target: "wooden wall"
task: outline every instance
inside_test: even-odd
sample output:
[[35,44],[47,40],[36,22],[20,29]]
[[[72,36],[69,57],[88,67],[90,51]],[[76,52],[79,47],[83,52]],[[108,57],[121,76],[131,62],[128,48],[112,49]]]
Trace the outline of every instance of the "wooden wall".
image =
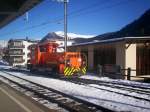
[[137,61],[136,59],[137,62],[136,67],[137,65],[136,69],[137,67],[137,75],[150,75],[150,43],[146,43],[148,44],[137,44],[137,55],[136,53],[137,57]]

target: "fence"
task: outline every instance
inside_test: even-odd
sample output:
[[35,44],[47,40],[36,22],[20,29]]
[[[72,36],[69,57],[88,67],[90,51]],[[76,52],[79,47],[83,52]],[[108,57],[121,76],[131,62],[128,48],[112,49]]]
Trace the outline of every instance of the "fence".
[[131,77],[140,78],[144,78],[144,81],[146,79],[150,79],[150,77],[145,78],[147,77],[137,76],[132,76],[131,72],[134,71],[138,71],[134,69],[131,69],[130,67],[126,69],[121,69],[121,67],[117,65],[107,64],[103,66],[99,65],[98,66],[98,74],[101,76],[107,76],[111,78],[120,79],[124,79],[126,77],[127,80],[131,80]]
[[121,71],[127,71],[127,74],[122,75],[125,77],[127,77],[127,80],[131,80],[131,77],[138,77],[136,76],[131,76],[131,71],[137,71],[133,69],[130,68],[130,67],[126,69],[121,69]]
[[137,71],[137,70],[129,68],[125,69],[120,69],[123,71],[127,71],[127,74],[124,74],[125,77],[127,77],[127,80],[131,80],[131,77],[144,79],[145,82],[149,82],[150,80],[150,76],[132,76],[131,72],[133,71]]

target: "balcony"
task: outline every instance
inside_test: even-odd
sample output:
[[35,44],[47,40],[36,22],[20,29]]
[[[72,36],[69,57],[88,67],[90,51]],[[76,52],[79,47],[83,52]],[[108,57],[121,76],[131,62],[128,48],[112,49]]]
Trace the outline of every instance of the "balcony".
[[14,63],[21,63],[25,62],[25,60],[14,60]]
[[23,59],[13,59],[15,60],[10,60],[11,63],[24,63],[26,61]]
[[15,45],[9,45],[8,48],[11,49],[21,49],[25,48],[25,45],[13,46]]
[[9,52],[9,56],[22,56],[26,54],[23,52]]
[[28,53],[27,56],[28,58],[31,57],[31,53]]

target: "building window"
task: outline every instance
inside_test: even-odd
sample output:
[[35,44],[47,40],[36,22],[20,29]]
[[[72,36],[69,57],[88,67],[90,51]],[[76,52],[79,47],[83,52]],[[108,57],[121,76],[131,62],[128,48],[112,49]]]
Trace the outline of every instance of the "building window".
[[21,42],[14,42],[14,44],[13,42],[14,46],[22,46],[24,44]]

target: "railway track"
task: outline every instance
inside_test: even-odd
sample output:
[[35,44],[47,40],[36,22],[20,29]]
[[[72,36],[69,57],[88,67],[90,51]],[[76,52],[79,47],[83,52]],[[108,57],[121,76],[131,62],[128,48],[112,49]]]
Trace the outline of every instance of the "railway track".
[[[122,83],[111,81],[97,80],[85,79],[76,77],[74,78],[60,78],[58,79],[68,81],[73,83],[82,85],[86,85],[89,84],[87,85],[95,84],[100,86],[104,86],[109,87],[115,89],[117,89],[125,91],[130,92],[129,94],[122,92],[118,92],[111,89],[108,89],[99,87],[95,87],[95,88],[103,90],[110,92],[116,93],[119,94],[126,96],[135,98],[140,100],[144,100],[150,102],[150,87],[146,87],[137,85],[130,85],[126,83]],[[23,70],[24,71],[16,70],[19,72],[24,72],[26,74],[35,75],[31,73]],[[131,93],[137,93],[138,95],[138,97],[133,94]],[[145,97],[141,97],[144,95],[145,95]],[[55,77],[51,77],[49,78],[53,78]],[[59,78],[57,77],[56,77],[57,79]]]
[[76,82],[88,84],[92,84],[105,85],[111,87],[118,88],[119,89],[128,90],[132,92],[132,91],[135,92],[145,94],[150,95],[150,87],[142,87],[135,85],[131,85],[123,83],[115,82],[106,81],[98,80],[85,79],[79,78],[73,78],[69,79],[63,79],[66,80],[74,82],[75,81]]
[[[70,79],[66,78],[60,78],[61,80],[65,80],[67,81],[83,83],[88,84],[95,84],[104,85],[104,84],[111,87],[115,87],[121,89],[128,90],[132,92],[133,89],[134,93],[136,91],[141,93],[150,95],[150,87],[145,87],[140,85],[140,86],[136,84],[133,85],[132,83],[132,85],[127,83],[121,83],[113,81],[109,82],[111,81],[97,80],[85,79],[77,77],[73,78],[68,78]],[[42,75],[36,72],[37,73],[31,73],[28,71],[16,69],[13,71],[21,72],[22,74],[22,72],[26,74],[35,75],[39,74],[37,75],[39,76],[44,76]],[[50,77],[50,75],[44,75],[45,76],[52,78],[55,78],[53,74],[52,76],[52,77]],[[57,76],[56,79],[57,78],[58,78]]]
[[[117,92],[115,93],[121,94],[126,96],[130,96],[135,98],[143,100],[150,101],[150,87],[146,87],[139,85],[141,86],[137,85],[133,85],[126,83],[121,83],[113,81],[109,82],[111,81],[98,80],[84,79],[76,77],[74,78],[60,78],[58,79],[63,80],[78,84],[83,84],[81,85],[88,84],[94,84],[102,86],[105,86],[118,89],[127,91],[133,93],[138,93],[139,95],[139,97],[133,96],[134,95],[129,95],[122,93]],[[29,74],[33,75],[32,73],[22,70],[21,71],[19,70],[16,71],[20,72],[24,72],[25,74]],[[145,99],[145,98],[140,97],[140,95],[144,95],[142,94],[147,95],[148,98]],[[101,88],[102,89],[108,91],[113,92],[115,91],[112,91]],[[55,77],[51,77],[49,78],[54,78]],[[56,77],[57,79],[59,78],[57,77]],[[49,75],[47,76],[49,77]]]
[[19,77],[11,74],[7,72],[3,71],[1,71],[8,75],[10,76],[8,77],[3,75],[3,76],[0,75],[3,79],[4,81],[5,79],[7,83],[8,82],[9,85],[16,85],[12,87],[23,89],[23,91],[29,92],[32,95],[36,96],[40,99],[44,99],[44,100],[58,104],[60,107],[72,112],[72,111],[75,112],[113,112],[113,111],[98,105],[93,104],[88,102],[74,97],[63,93],[47,87],[41,85],[30,81]]
[[[68,79],[66,78],[61,79],[67,81],[74,83],[82,85],[87,85],[88,83],[89,87],[92,83],[93,84],[99,85],[99,87],[95,87],[95,88],[105,90],[111,92],[112,92],[126,96],[132,97],[137,99],[144,100],[150,102],[150,88],[142,87],[138,87],[134,85],[129,85],[121,83],[111,82],[99,80],[84,79],[80,78],[70,78]],[[118,92],[108,88],[107,90],[107,87],[108,87],[121,90],[126,91],[131,93],[127,94],[123,92]],[[135,96],[131,94],[133,93],[137,93],[138,95],[139,96]],[[106,88],[102,87],[101,89],[101,86],[105,86]],[[144,95],[146,97],[141,97]]]
[[[77,84],[87,86],[98,89],[101,91],[106,91],[110,93],[114,93],[119,96],[117,97],[123,96],[126,100],[126,98],[129,99],[135,100],[137,102],[146,102],[143,104],[149,104],[150,102],[150,96],[148,95],[149,93],[149,86],[148,88],[141,85],[140,86],[139,88],[138,84],[133,86],[132,88],[129,84],[124,84],[124,82],[115,82],[100,80],[83,79],[79,78],[75,77],[77,78],[60,78],[58,79],[58,77],[51,77],[48,75],[44,75],[44,77],[56,79],[59,80],[67,81]],[[43,78],[43,75],[38,73],[38,75],[34,73],[32,73],[25,71],[18,71],[19,73],[23,73],[24,75],[35,76],[42,76]],[[145,105],[141,106],[129,104],[130,105],[134,107],[132,108],[141,108],[145,110],[145,109],[148,110],[150,109],[144,106]],[[126,93],[125,93],[121,91],[113,91],[116,89],[120,90],[127,91]],[[134,92],[133,87],[135,87],[136,87],[137,90],[135,91]],[[122,106],[125,105],[128,105],[128,103],[126,104],[124,102]],[[121,88],[121,90],[120,88],[120,87],[116,87],[114,86],[118,86],[116,85],[121,86]],[[118,105],[123,103],[121,103],[117,102],[116,102]],[[144,93],[141,93],[141,89],[144,92]],[[11,73],[12,74],[9,70],[7,72]],[[92,86],[95,84],[97,86]],[[144,94],[146,93],[147,91],[147,94]],[[103,84],[101,83],[104,82]],[[118,111],[120,110],[115,110]],[[109,87],[108,85],[109,83]],[[140,90],[140,94],[139,92]],[[136,96],[135,94],[136,92]],[[138,96],[137,94],[138,92]]]

